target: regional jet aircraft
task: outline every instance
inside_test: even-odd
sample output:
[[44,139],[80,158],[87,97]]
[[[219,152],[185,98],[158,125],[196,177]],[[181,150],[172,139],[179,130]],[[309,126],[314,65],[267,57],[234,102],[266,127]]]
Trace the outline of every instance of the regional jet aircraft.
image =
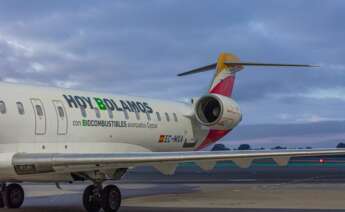
[[216,69],[215,75],[207,94],[201,96],[188,104],[178,102],[157,100],[148,98],[113,95],[72,90],[0,83],[0,174],[1,190],[0,207],[20,208],[24,201],[24,191],[19,183],[26,182],[69,182],[86,181],[91,183],[83,193],[83,204],[87,212],[97,212],[102,209],[106,212],[114,212],[119,209],[121,202],[121,193],[116,185],[103,186],[104,182],[109,181],[113,182],[121,179],[129,168],[144,165],[152,166],[164,174],[173,174],[179,162],[194,162],[204,170],[211,170],[217,161],[231,160],[241,167],[248,167],[254,159],[271,158],[279,165],[286,165],[290,157],[299,156],[344,155],[344,150],[331,149],[280,151],[229,151],[219,152],[201,151],[223,137],[238,125],[242,117],[239,106],[231,97],[236,74],[245,66],[265,66],[310,67],[310,65],[288,64],[275,64],[242,62],[232,54],[222,53],[215,63],[180,74],[180,76]]

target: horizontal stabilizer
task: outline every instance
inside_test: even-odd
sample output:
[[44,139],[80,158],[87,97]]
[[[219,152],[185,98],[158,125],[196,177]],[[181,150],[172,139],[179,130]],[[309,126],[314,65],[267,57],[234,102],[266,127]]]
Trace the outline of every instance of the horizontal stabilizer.
[[215,69],[217,65],[217,63],[215,63],[205,66],[193,69],[189,71],[178,74],[178,76],[181,76],[193,74],[207,71]]
[[257,66],[274,67],[320,67],[315,65],[301,64],[284,64],[268,63],[264,63],[246,62],[229,62],[225,61],[224,63],[227,65],[234,66]]
[[[224,64],[230,66],[239,66],[239,68],[243,68],[240,66],[254,66],[273,67],[320,67],[316,65],[302,64],[292,64],[272,63],[266,63],[246,62],[240,62],[224,61]],[[217,63],[213,63],[202,67],[200,67],[178,74],[178,76],[183,76],[198,73],[207,71],[215,69],[217,67]]]

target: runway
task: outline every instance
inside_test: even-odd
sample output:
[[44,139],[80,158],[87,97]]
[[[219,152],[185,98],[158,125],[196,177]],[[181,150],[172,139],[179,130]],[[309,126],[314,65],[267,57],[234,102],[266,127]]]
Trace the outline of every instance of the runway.
[[[291,212],[318,211],[322,212],[331,211],[344,211],[345,205],[344,196],[345,184],[333,183],[300,183],[296,184],[290,183],[284,183],[280,184],[272,183],[268,184],[256,183],[243,183],[239,184],[180,184],[176,185],[172,184],[119,184],[124,196],[123,206],[120,211],[124,212],[151,211],[164,212],[169,211],[173,212],[190,211],[213,211],[256,212],[265,211]],[[24,188],[27,194],[26,200],[22,208],[14,211],[23,212],[80,212],[84,211],[81,204],[81,192],[86,185],[82,184],[78,185],[63,185],[63,191],[59,190],[53,185],[30,185],[26,184]],[[0,211],[9,212],[14,210],[2,209]]]
[[[202,212],[210,211],[221,212],[225,211],[242,212],[307,212],[311,211],[328,212],[345,211],[345,168],[343,158],[323,165],[317,162],[295,161],[290,163],[288,167],[277,167],[272,162],[264,161],[254,164],[250,169],[241,169],[229,163],[221,163],[211,172],[204,172],[194,165],[186,164],[179,167],[175,175],[166,177],[149,167],[133,169],[119,182],[113,182],[120,187],[124,198],[120,212],[185,212]],[[22,208],[17,210],[0,209],[1,212],[8,212],[12,211],[25,212],[84,212],[81,202],[81,195],[87,184],[62,184],[62,190],[57,189],[55,185],[49,184],[23,184],[27,197]]]

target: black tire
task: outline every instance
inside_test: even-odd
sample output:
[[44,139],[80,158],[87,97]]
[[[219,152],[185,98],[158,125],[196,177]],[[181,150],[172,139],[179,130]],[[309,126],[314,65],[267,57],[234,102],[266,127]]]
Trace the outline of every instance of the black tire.
[[[83,194],[83,205],[86,211],[89,212],[99,212],[101,208],[100,200],[100,196],[97,196],[96,190],[97,188],[93,185],[89,185],[85,190]],[[100,195],[99,193],[98,195]]]
[[122,197],[121,198],[121,193],[118,187],[113,185],[108,185],[103,189],[101,197],[101,205],[104,211],[107,212],[117,212],[121,205]]
[[2,193],[0,190],[0,208],[4,208],[5,206]]
[[25,197],[23,188],[18,184],[9,184],[5,189],[3,197],[4,202],[7,208],[13,209],[21,207],[24,201]]

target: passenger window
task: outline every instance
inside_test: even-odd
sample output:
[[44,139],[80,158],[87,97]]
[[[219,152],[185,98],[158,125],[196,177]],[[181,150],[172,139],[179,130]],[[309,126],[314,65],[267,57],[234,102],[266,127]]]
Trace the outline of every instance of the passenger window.
[[24,114],[24,107],[22,103],[20,102],[16,102],[16,103],[18,110],[19,114],[22,115]]
[[82,107],[80,107],[81,111],[82,117],[85,117],[83,118],[87,117],[87,113],[86,112],[85,107],[80,106]]
[[109,118],[112,119],[113,119],[114,115],[113,117],[113,113],[112,110],[108,109],[107,111],[108,111]]
[[156,112],[157,120],[160,121],[161,121],[161,117],[159,112]]
[[151,115],[148,113],[146,113],[148,121],[151,121]]
[[99,118],[100,118],[101,115],[99,109],[97,108],[93,109],[95,110],[96,117]]
[[129,119],[129,115],[127,110],[125,109],[123,110],[125,119],[128,120]]
[[3,114],[7,113],[6,112],[6,106],[4,101],[0,101],[0,112]]
[[178,119],[176,113],[173,113],[174,121],[177,122],[178,122]]
[[37,105],[35,106],[36,110],[38,116],[43,116],[43,111],[41,106],[39,105]]
[[140,113],[139,112],[135,112],[136,119],[139,120],[140,120]]
[[166,118],[167,122],[170,122],[170,118],[168,113],[165,113]]
[[65,115],[64,112],[63,108],[60,106],[57,107],[57,108],[59,116],[62,118],[64,118]]

